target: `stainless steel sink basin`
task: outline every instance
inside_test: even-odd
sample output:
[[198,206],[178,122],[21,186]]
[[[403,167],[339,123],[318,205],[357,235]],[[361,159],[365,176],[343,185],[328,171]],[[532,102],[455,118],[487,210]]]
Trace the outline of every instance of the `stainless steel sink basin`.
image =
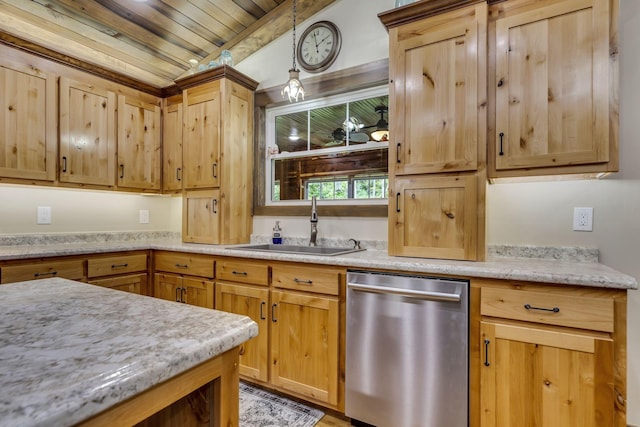
[[288,253],[310,255],[336,256],[355,252],[364,251],[365,249],[342,247],[331,247],[309,246],[287,245],[277,244],[257,244],[253,245],[228,247],[228,249],[253,251],[279,253]]

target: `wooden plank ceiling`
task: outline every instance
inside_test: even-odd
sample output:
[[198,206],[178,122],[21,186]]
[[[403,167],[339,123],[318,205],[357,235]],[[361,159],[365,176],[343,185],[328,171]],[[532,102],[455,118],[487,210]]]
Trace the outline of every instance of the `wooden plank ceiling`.
[[[227,49],[231,51],[236,64],[292,28],[291,12],[293,0],[0,0],[0,42],[13,45],[22,45],[49,56],[68,57],[70,63],[84,63],[91,67],[122,75],[151,87],[162,88],[170,86],[189,69],[189,59],[195,59],[205,64],[212,60],[218,61],[221,51]],[[297,0],[297,20],[298,24],[336,0]]]

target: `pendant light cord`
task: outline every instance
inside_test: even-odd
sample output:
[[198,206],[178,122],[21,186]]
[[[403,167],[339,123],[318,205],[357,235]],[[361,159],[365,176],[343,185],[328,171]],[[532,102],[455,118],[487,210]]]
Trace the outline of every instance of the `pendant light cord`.
[[296,71],[296,0],[293,0],[292,12],[293,18],[293,38],[292,59],[293,65],[292,69]]

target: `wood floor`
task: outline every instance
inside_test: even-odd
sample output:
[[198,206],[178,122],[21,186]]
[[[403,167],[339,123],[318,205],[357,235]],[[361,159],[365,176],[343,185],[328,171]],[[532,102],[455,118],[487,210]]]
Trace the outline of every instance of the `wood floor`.
[[327,414],[314,426],[317,427],[351,427],[350,422],[343,419],[332,416],[332,415]]

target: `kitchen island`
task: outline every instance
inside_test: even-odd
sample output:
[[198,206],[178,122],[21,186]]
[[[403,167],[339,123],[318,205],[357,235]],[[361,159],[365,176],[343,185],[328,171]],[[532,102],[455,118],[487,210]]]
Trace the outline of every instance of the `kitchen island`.
[[207,401],[204,410],[201,404],[197,417],[211,419],[213,425],[238,425],[238,349],[239,345],[258,334],[258,326],[247,317],[112,290],[59,278],[54,278],[0,285],[0,426],[134,425],[155,415],[154,423],[162,424],[158,415],[171,409],[171,416],[192,409],[195,400],[187,401],[191,393],[197,390],[198,399]]

